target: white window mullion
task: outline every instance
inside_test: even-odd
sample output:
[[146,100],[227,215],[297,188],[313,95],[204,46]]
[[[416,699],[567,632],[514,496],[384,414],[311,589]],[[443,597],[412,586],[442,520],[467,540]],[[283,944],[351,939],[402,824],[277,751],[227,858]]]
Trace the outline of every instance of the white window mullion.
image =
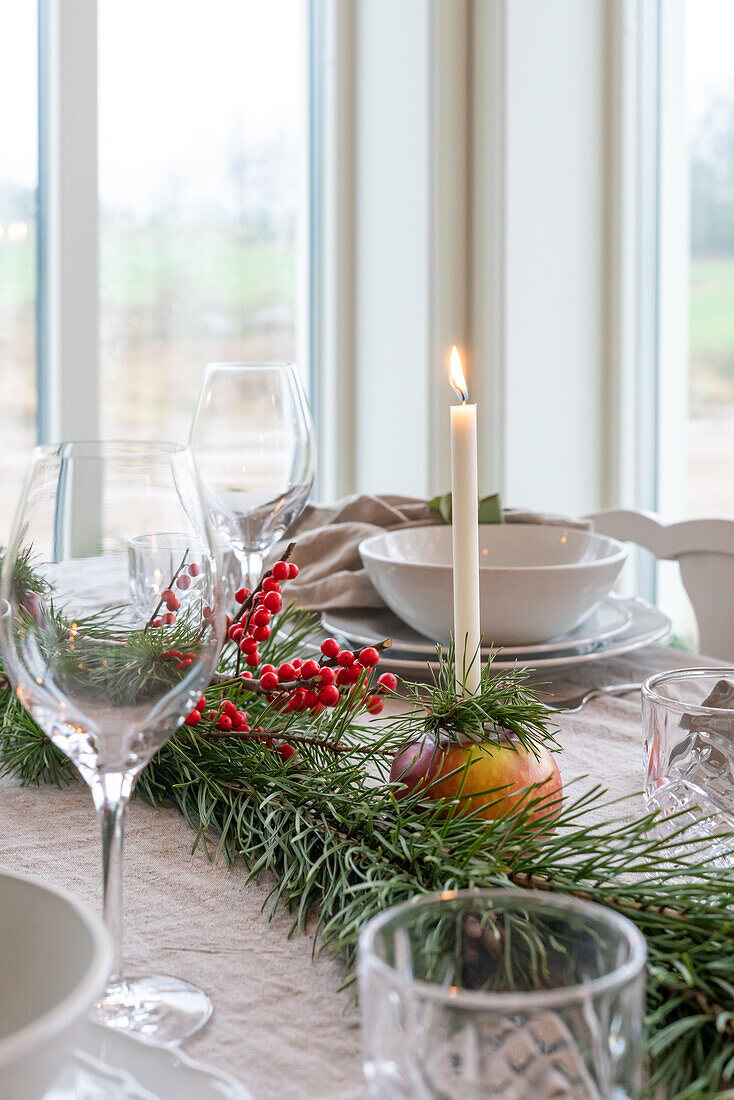
[[39,176],[40,180],[39,293],[39,433],[41,441],[95,438],[99,432],[99,374],[97,86],[97,0],[40,0]]

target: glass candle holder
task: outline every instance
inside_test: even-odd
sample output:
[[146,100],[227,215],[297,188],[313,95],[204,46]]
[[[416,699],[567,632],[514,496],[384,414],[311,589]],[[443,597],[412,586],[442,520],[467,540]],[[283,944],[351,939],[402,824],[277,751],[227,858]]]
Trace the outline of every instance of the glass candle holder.
[[642,689],[645,781],[645,797],[648,810],[659,810],[658,832],[672,834],[687,824],[688,834],[710,842],[711,858],[721,866],[734,866],[733,841],[718,834],[734,830],[734,668],[692,668],[658,674],[647,680]]
[[637,1098],[642,1088],[642,1040],[646,950],[645,938],[631,922],[607,908],[579,900],[534,891],[502,889],[453,892],[426,896],[388,910],[368,923],[359,940],[359,967],[366,1073],[370,1095],[385,1100],[400,1098],[475,1100],[497,1096],[505,1100]]

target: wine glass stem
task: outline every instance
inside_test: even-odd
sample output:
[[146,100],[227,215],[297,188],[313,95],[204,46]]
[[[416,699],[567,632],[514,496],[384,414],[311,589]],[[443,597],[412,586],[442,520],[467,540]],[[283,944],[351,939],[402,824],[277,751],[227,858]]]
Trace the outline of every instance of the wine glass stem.
[[263,569],[263,555],[259,552],[243,550],[238,556],[243,573],[243,584],[253,592],[261,580]]
[[92,781],[91,787],[102,835],[103,886],[103,916],[113,942],[113,963],[110,984],[122,977],[122,862],[125,813],[132,789],[133,776],[121,773],[102,773]]

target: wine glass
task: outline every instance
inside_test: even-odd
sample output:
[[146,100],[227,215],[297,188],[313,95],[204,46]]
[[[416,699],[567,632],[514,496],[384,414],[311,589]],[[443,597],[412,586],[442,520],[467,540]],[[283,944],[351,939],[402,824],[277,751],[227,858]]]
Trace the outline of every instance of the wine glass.
[[[190,450],[172,443],[84,442],[37,448],[31,461],[7,551],[0,584],[0,643],[7,671],[20,700],[52,742],[70,758],[91,790],[102,831],[104,916],[115,945],[113,972],[96,1010],[104,1023],[166,1042],[180,1041],[202,1027],[212,1013],[208,996],[188,982],[162,975],[126,977],[121,960],[121,866],[125,810],[137,776],[183,721],[209,683],[223,639],[225,620],[218,583],[214,539]],[[146,601],[130,579],[129,540],[160,529],[179,532],[185,539],[177,576],[171,575],[166,586],[175,594],[177,579],[196,579],[195,596],[185,602],[152,592]],[[151,551],[151,568],[168,567],[167,547],[160,556]]]
[[298,373],[292,364],[215,363],[207,366],[191,429],[190,442],[215,528],[226,538],[240,561],[245,584],[252,590],[261,578],[263,556],[301,514],[311,491],[315,470],[315,445],[312,418]]

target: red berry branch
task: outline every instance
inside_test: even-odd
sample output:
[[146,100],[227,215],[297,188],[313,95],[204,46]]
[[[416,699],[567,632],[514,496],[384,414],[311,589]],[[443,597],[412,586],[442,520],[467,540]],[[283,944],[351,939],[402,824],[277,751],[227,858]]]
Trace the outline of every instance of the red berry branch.
[[[214,674],[212,685],[262,696],[273,708],[285,713],[308,712],[314,716],[347,698],[350,705],[377,715],[383,708],[382,694],[397,690],[397,680],[391,672],[379,675],[373,685],[381,651],[393,645],[390,639],[363,648],[358,653],[342,648],[333,637],[322,642],[320,658],[293,659],[276,666],[262,661],[259,645],[271,636],[274,619],[283,608],[282,585],[298,576],[298,567],[288,560],[295,544],[290,544],[282,559],[275,563],[252,593],[243,587],[234,595],[241,608],[228,624],[224,652],[229,644],[236,647],[237,655],[234,674]],[[247,712],[228,699],[212,709],[203,695],[185,720],[187,726],[195,727],[204,721],[208,729],[197,732],[206,737],[235,736],[243,740],[258,740],[272,743],[286,760],[296,751],[290,743],[318,745],[332,751],[347,751],[346,747],[327,739],[280,731],[251,730]],[[189,654],[170,650],[165,656],[177,661],[177,668],[185,667]],[[249,667],[240,673],[241,657]]]

